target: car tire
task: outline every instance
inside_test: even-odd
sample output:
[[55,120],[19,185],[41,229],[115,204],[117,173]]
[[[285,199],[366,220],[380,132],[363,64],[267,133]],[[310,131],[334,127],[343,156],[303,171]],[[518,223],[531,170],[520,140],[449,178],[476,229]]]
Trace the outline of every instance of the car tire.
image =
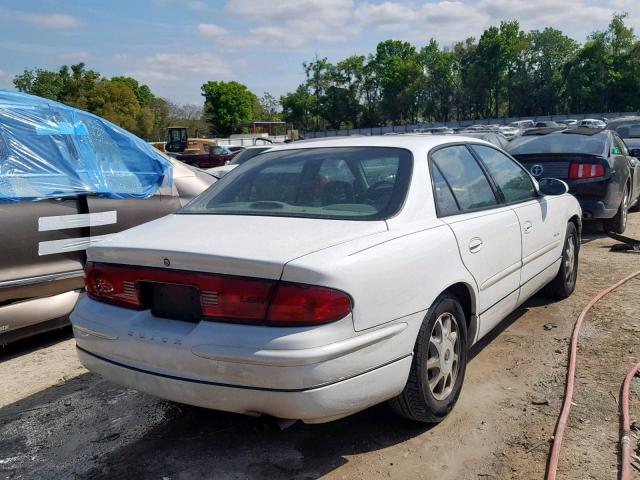
[[409,377],[402,393],[389,402],[392,409],[401,416],[411,420],[426,423],[437,423],[443,420],[454,406],[460,394],[466,369],[467,357],[467,333],[465,313],[458,299],[449,293],[444,293],[437,298],[429,310],[423,322],[417,337]]
[[627,224],[629,205],[629,200],[628,185],[625,185],[623,192],[623,198],[618,210],[616,214],[613,218],[605,220],[604,225],[606,231],[611,231],[618,234],[622,234],[626,230]]
[[563,299],[569,297],[575,289],[578,272],[579,258],[579,239],[577,229],[573,222],[568,222],[561,260],[561,266],[555,278],[545,287],[544,292],[548,295],[558,299]]

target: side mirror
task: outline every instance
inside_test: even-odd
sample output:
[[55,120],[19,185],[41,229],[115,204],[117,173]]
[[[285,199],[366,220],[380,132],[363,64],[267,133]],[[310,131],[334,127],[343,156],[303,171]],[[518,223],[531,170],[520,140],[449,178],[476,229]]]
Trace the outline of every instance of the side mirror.
[[639,158],[640,158],[640,148],[633,148],[629,150],[629,154],[634,157]]
[[558,179],[552,178],[543,178],[538,181],[538,190],[540,194],[554,196],[562,195],[569,192],[569,188],[567,184],[563,181]]

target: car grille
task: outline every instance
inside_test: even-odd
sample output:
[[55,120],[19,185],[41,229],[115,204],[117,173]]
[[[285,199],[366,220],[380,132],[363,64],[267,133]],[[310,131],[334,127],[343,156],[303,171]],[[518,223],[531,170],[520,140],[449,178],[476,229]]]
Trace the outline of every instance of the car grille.
[[[553,178],[564,179],[568,177],[570,162],[528,162],[523,164],[532,175],[537,178]],[[542,174],[536,175],[532,168],[535,166],[542,166]]]

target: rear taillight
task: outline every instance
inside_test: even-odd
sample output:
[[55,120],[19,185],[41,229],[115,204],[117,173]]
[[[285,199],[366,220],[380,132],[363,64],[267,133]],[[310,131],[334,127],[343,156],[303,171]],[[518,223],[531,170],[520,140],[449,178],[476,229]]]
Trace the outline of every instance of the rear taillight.
[[133,309],[142,309],[143,305],[140,301],[140,297],[137,285],[137,278],[133,269],[125,267],[91,262],[87,262],[85,269],[85,283],[87,294],[92,298],[99,301]]
[[605,176],[605,169],[603,165],[590,163],[571,163],[569,171],[569,179],[587,179],[601,177]]
[[270,305],[267,322],[272,324],[291,325],[327,323],[344,317],[351,312],[351,298],[343,292],[323,287],[286,283],[280,283],[277,287],[273,300]]
[[328,288],[294,283],[182,271],[87,262],[86,269],[86,288],[88,296],[99,301],[127,308],[138,309],[150,308],[142,301],[140,285],[157,283],[190,286],[198,289],[202,316],[207,319],[276,325],[293,325],[297,326],[321,324],[341,319],[350,313],[352,308],[351,298],[343,292]]

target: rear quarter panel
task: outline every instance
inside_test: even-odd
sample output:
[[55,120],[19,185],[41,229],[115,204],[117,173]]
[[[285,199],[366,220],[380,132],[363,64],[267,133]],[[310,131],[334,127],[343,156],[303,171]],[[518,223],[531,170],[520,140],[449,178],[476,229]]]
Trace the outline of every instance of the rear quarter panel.
[[286,265],[283,272],[283,280],[327,286],[345,291],[352,296],[354,327],[356,331],[366,330],[427,309],[441,292],[453,284],[460,282],[467,284],[477,293],[477,287],[461,261],[456,241],[449,227],[438,220],[434,220],[420,229],[408,231],[397,230],[340,245],[293,260]]

